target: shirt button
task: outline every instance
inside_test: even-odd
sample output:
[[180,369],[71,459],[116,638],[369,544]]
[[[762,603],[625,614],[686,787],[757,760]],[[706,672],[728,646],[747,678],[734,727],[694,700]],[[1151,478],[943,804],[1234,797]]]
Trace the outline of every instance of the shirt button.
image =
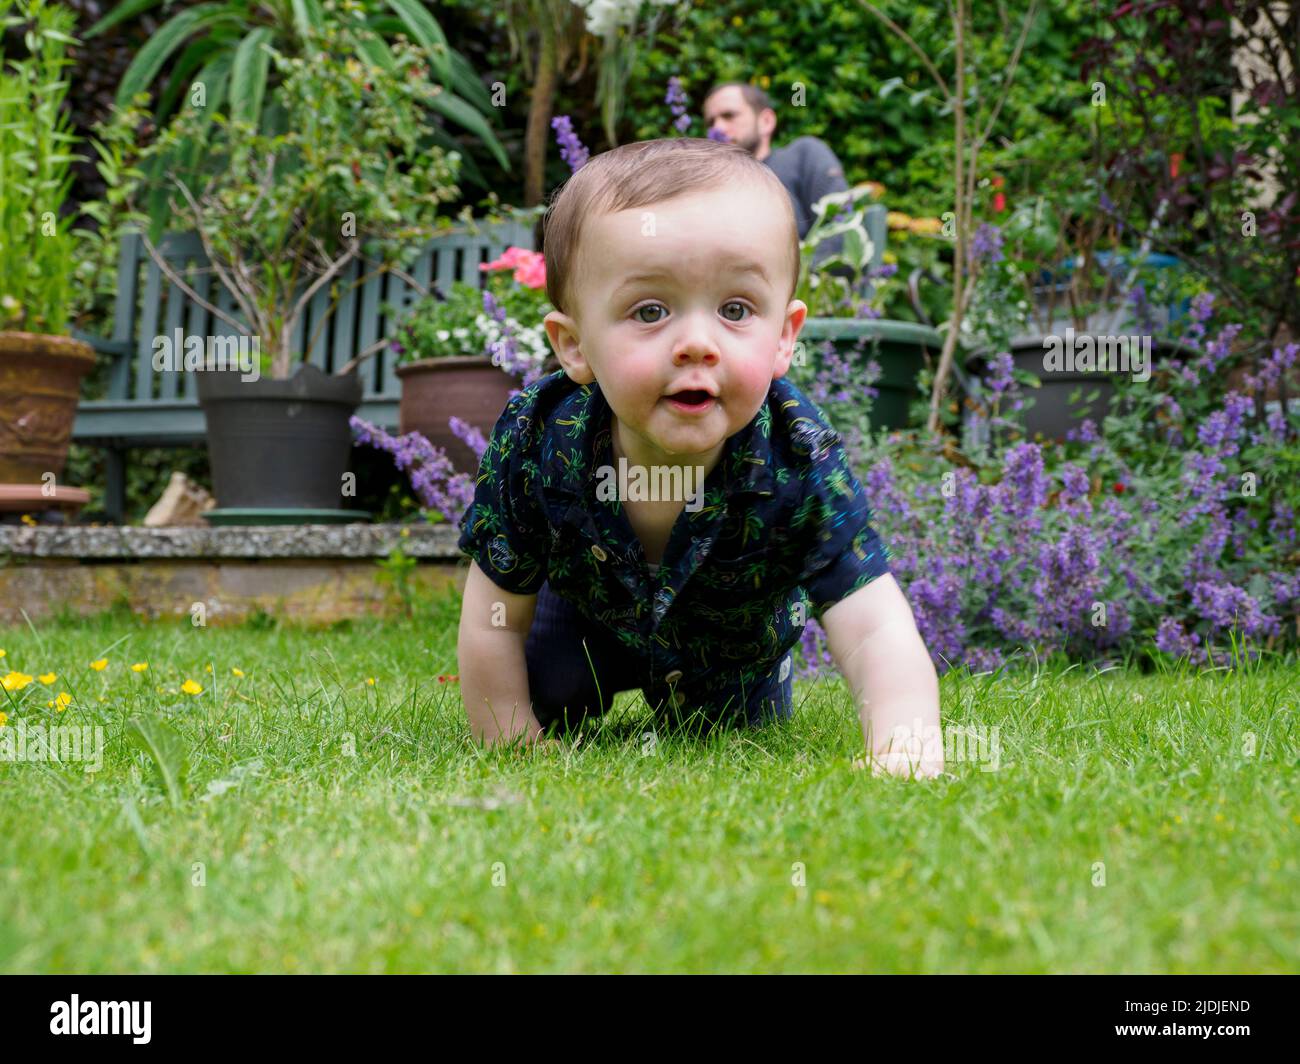
[[665,675],[664,680],[666,683],[671,684],[675,683],[681,679],[683,675],[682,671],[675,669]]
[[599,561],[603,562],[607,559],[607,555],[603,548],[598,545],[591,545],[591,554]]

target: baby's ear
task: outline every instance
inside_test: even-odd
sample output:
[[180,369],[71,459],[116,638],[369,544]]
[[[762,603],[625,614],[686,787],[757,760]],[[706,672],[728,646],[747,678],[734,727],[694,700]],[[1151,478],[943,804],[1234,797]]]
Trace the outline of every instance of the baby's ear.
[[581,351],[578,325],[574,319],[560,311],[550,311],[543,320],[549,342],[567,376],[579,384],[589,383],[595,380],[594,375]]
[[779,342],[779,348],[774,367],[774,379],[778,379],[787,373],[792,362],[798,335],[807,316],[807,306],[801,300],[791,300],[787,307]]

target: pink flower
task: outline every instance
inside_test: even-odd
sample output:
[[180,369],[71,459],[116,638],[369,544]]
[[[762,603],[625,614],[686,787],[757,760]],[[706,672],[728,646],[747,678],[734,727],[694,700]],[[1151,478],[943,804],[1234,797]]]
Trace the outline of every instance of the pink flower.
[[480,265],[480,270],[489,271],[513,269],[515,281],[529,288],[541,288],[545,286],[546,280],[544,254],[512,245],[496,261]]
[[519,283],[531,289],[540,289],[546,286],[546,271],[544,255],[538,252],[530,263],[522,264],[514,273],[514,279]]

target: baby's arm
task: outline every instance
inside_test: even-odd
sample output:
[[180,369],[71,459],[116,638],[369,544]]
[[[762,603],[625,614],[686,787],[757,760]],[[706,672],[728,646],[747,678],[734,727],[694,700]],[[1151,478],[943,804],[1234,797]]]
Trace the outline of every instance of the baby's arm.
[[538,595],[514,595],[497,586],[483,573],[476,562],[471,562],[463,598],[457,649],[461,691],[470,728],[474,738],[491,746],[523,736],[531,743],[542,730],[531,709],[525,653],[525,644],[532,622]]
[[831,655],[854,695],[870,758],[885,771],[901,775],[933,776],[944,770],[937,676],[929,654],[917,630],[910,606],[891,574],[883,574],[828,609],[821,618]]

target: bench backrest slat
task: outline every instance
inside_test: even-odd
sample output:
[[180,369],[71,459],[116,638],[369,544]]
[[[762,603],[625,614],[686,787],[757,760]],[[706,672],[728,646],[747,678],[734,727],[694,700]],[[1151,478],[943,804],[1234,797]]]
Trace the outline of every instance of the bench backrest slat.
[[[182,369],[154,372],[154,337],[166,335],[170,344],[178,327],[188,336],[240,337],[239,330],[211,312],[170,281],[149,254],[138,230],[124,232],[119,252],[113,340],[130,345],[133,357],[118,359],[108,373],[106,399],[140,403],[197,401],[194,376]],[[292,334],[295,351],[310,341],[310,362],[331,373],[383,336],[393,334],[402,318],[421,297],[420,292],[390,271],[379,273],[377,263],[354,261],[314,295]],[[407,272],[426,289],[436,286],[446,294],[455,279],[480,287],[484,281],[478,263],[497,257],[508,244],[532,247],[532,230],[526,225],[503,223],[474,235],[463,233],[437,238],[421,248]],[[210,265],[197,233],[167,233],[157,246],[171,267],[201,297],[248,325],[232,294]],[[364,398],[395,398],[400,392],[395,353],[385,347],[361,367]],[[393,320],[386,320],[379,307],[385,300],[394,306]],[[339,299],[333,314],[328,315],[337,285]],[[175,354],[183,359],[184,347]]]
[[[187,319],[185,325],[186,334],[207,336],[210,320],[213,316],[209,310],[194,300],[189,300]],[[210,294],[212,287],[212,275],[210,270],[203,269],[200,265],[191,261],[192,270],[188,282],[200,297],[210,301]],[[182,385],[182,398],[189,400],[197,400],[195,375],[191,373],[180,374]]]

